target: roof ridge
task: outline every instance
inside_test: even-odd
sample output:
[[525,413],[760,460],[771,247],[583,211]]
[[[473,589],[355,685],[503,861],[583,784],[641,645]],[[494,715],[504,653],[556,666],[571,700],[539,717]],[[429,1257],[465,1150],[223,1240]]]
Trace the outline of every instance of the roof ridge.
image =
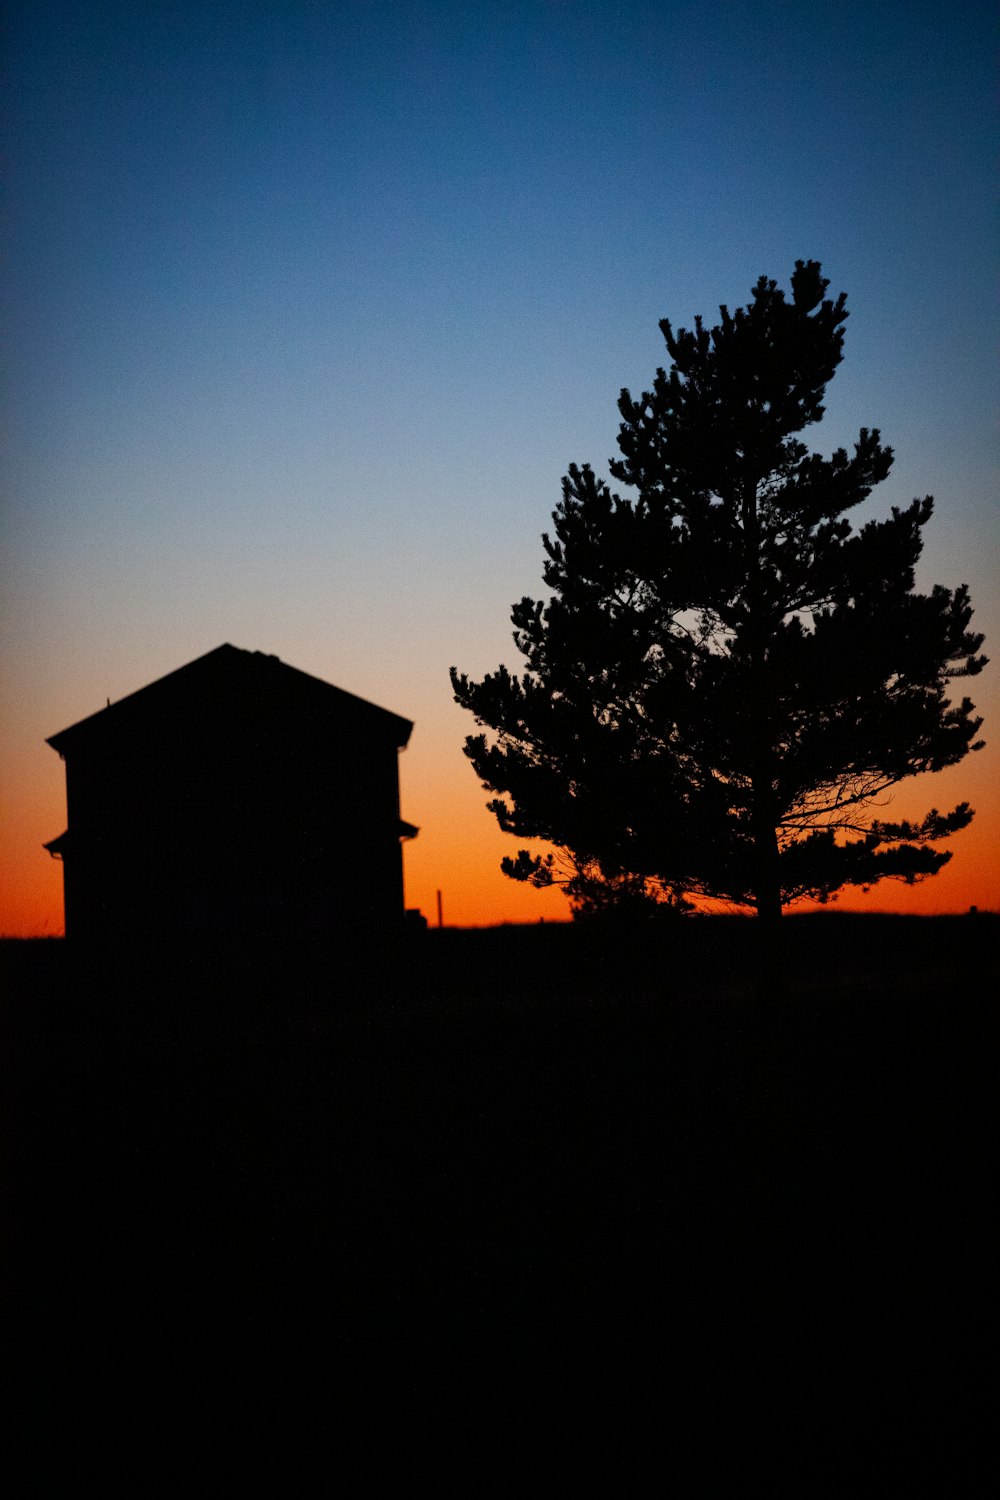
[[396,724],[397,745],[401,748],[406,744],[413,726],[410,720],[369,700],[283,661],[276,655],[257,650],[253,651],[224,642],[210,651],[148,683],[47,738],[46,742],[61,754],[68,737],[76,738],[79,732],[93,733],[97,728],[97,721],[103,721],[99,728],[110,730],[114,722],[135,711],[135,700],[146,698],[149,694],[179,686],[175,680],[189,674],[198,675],[214,661],[240,661],[242,667],[262,667],[269,673],[278,667],[286,681],[297,680],[311,685],[306,691],[321,689],[338,698],[342,704],[350,702],[357,713],[381,717]]

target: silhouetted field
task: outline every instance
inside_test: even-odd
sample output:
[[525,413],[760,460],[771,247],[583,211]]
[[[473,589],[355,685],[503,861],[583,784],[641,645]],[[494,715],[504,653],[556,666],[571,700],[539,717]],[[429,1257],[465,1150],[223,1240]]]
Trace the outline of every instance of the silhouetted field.
[[[551,1468],[532,1482],[557,1491],[577,1466],[630,1493],[632,1464],[657,1460],[657,1481],[710,1495],[722,1472],[742,1474],[747,1489],[815,1494],[888,1493],[915,1474],[947,1480],[950,1493],[979,1494],[993,1280],[988,1187],[995,1087],[993,1012],[1000,922],[984,914],[961,918],[798,917],[787,921],[789,994],[777,1005],[754,997],[752,923],[708,918],[630,936],[568,926],[429,932],[372,962],[300,948],[290,952],[76,954],[63,942],[5,943],[4,1041],[11,1367],[25,1430],[49,1431],[144,1435],[160,1474],[183,1466],[170,1432],[202,1427],[237,1465],[291,1412],[303,1440],[367,1447],[371,1478],[394,1466],[414,1483],[470,1447],[479,1456],[462,1492],[476,1493],[542,1433]],[[281,1427],[285,1477],[301,1445]]]

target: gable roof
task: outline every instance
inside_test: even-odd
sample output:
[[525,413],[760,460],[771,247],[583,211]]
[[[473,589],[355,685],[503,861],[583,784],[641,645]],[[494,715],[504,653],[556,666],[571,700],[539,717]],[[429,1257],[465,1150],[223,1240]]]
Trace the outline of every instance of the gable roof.
[[275,656],[243,650],[227,643],[50,737],[46,742],[60,753],[129,735],[135,731],[154,730],[177,713],[189,720],[223,711],[235,718],[251,720],[255,713],[286,715],[312,720],[317,727],[343,728],[363,732],[403,749],[412,731],[412,722],[284,663]]

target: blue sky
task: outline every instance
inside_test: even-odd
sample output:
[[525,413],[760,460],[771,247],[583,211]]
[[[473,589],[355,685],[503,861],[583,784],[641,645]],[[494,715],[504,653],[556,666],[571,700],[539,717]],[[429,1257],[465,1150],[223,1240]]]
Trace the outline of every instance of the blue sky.
[[[657,325],[744,302],[762,272],[786,282],[796,257],[817,258],[851,307],[845,358],[812,441],[825,452],[876,425],[898,453],[894,473],[869,504],[874,511],[928,492],[938,497],[921,582],[971,583],[979,627],[996,634],[995,365],[992,60],[996,39],[986,4],[779,4],[432,3],[36,4],[11,6],[7,48],[5,599],[6,781],[25,814],[8,822],[15,876],[62,824],[60,767],[43,736],[224,641],[272,652],[417,721],[404,772],[404,812],[425,830],[410,854],[421,900],[454,860],[457,828],[469,861],[497,867],[492,821],[460,745],[468,726],[449,698],[448,665],[477,673],[513,659],[509,605],[540,588],[540,539],[571,460],[603,467],[615,448],[618,389],[645,387],[665,353]],[[993,673],[975,696],[996,698]]]

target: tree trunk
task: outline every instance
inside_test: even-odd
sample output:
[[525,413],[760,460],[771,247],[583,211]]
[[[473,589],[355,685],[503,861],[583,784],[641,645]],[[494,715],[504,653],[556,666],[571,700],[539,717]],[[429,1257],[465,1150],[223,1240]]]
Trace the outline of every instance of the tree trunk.
[[771,817],[762,815],[758,821],[755,836],[755,859],[756,865],[755,892],[758,962],[757,987],[758,998],[763,1002],[772,1003],[785,998],[785,981],[781,924],[782,912],[780,860],[776,829]]
[[754,895],[758,920],[763,927],[775,928],[782,918],[782,904],[779,855],[775,828],[765,827],[757,832],[755,839],[756,874]]
[[768,662],[771,626],[762,561],[760,526],[756,478],[747,479],[742,498],[742,518],[747,567],[746,597],[748,613],[746,639],[748,654],[747,692],[749,739],[752,757],[751,810],[754,850],[754,894],[757,913],[758,999],[767,1003],[783,995],[784,988],[780,946],[782,903],[775,795],[775,757],[773,744],[772,693]]

